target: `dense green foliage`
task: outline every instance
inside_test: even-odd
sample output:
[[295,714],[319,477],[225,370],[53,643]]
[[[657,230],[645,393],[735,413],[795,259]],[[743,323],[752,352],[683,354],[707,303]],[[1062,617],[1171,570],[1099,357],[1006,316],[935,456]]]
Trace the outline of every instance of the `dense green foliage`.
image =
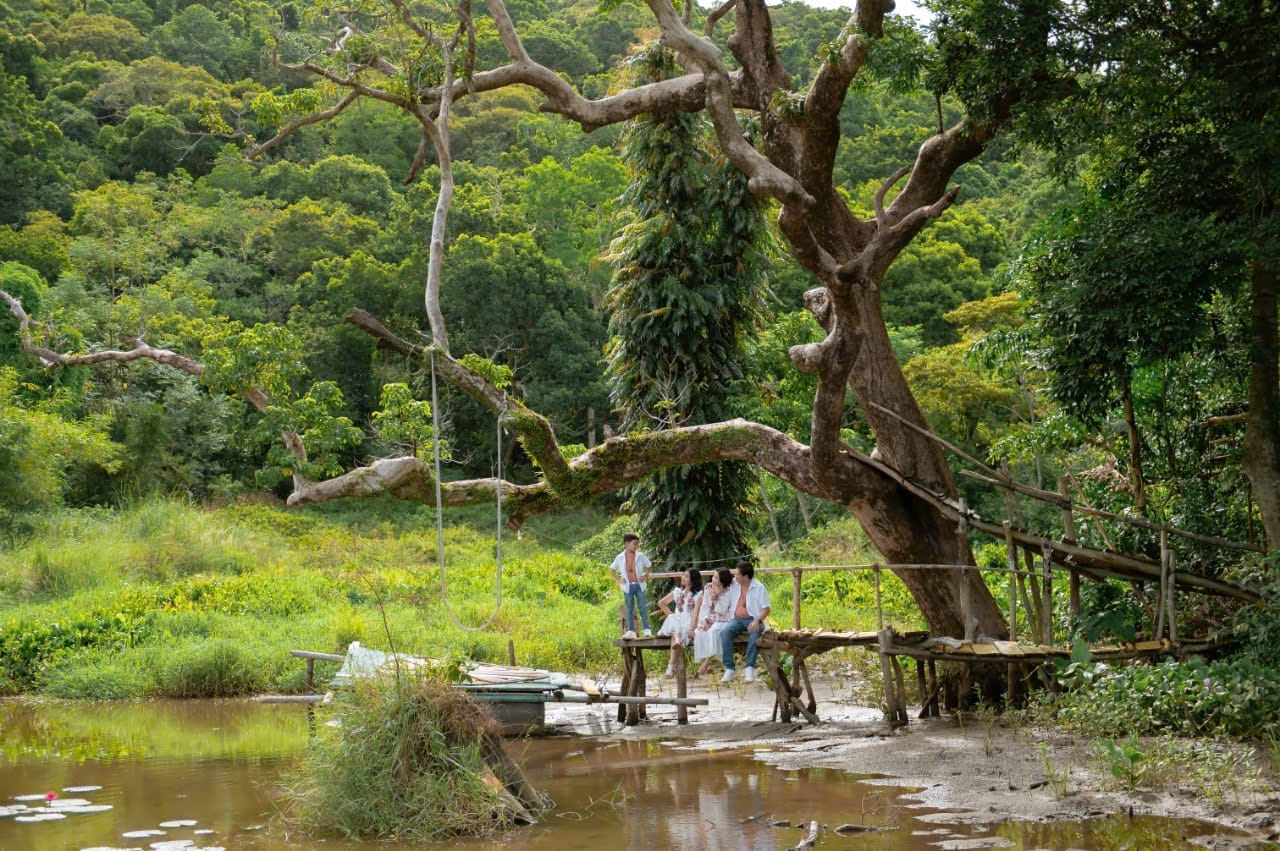
[[[616,548],[616,527],[585,555],[533,533],[509,549],[508,597],[492,630],[463,636],[446,625],[430,553],[430,511],[388,502],[286,513],[258,504],[296,472],[318,479],[374,458],[447,446],[452,475],[487,475],[495,465],[494,417],[451,391],[434,413],[422,402],[430,375],[380,351],[342,318],[360,306],[409,339],[420,338],[427,241],[441,174],[431,162],[406,186],[419,135],[390,105],[362,102],[251,160],[243,150],[326,103],[330,92],[271,64],[272,43],[291,61],[332,42],[334,27],[318,7],[288,3],[0,2],[0,287],[23,300],[39,342],[67,351],[128,347],[135,338],[200,359],[200,378],[148,364],[50,371],[19,349],[12,317],[0,313],[0,689],[70,696],[219,695],[300,688],[301,670],[283,654],[291,645],[330,650],[389,631],[405,649],[500,660],[509,635],[532,636],[520,660],[575,671],[611,665],[615,594],[598,563]],[[1278,53],[1274,3],[1079,3],[942,0],[930,38],[893,19],[842,111],[837,187],[867,216],[880,183],[962,110],[1004,122],[1001,139],[957,173],[961,200],[914,239],[886,274],[881,295],[891,341],[930,424],[953,444],[1050,490],[1060,474],[1079,501],[1212,534],[1258,541],[1257,511],[1241,467],[1249,381],[1251,300],[1276,261]],[[442,302],[456,353],[510,372],[510,392],[549,417],[563,445],[593,445],[602,433],[744,415],[807,441],[815,380],[790,365],[787,348],[822,336],[800,301],[813,280],[760,233],[762,213],[744,200],[742,180],[702,147],[706,130],[695,116],[659,116],[631,140],[632,175],[616,128],[586,134],[540,112],[533,93],[511,89],[463,99],[453,119],[457,195],[449,222]],[[860,538],[826,556],[826,541],[851,537],[837,510],[734,466],[710,472],[666,471],[667,501],[646,483],[633,507],[681,518],[652,556],[697,558],[680,548],[710,538],[733,554],[773,541],[766,560],[873,560]],[[1275,705],[1276,659],[1250,656],[1200,669],[1158,667],[1107,673],[1072,712],[1129,729],[1258,734]],[[572,4],[512,2],[529,50],[597,97],[625,83],[622,58],[652,32],[639,4]],[[451,515],[448,539],[457,609],[479,621],[491,604],[492,539]],[[779,53],[804,83],[846,16],[792,2],[771,10]],[[1148,632],[1148,600],[1127,586],[1087,586],[1080,621],[1056,624],[1058,636]],[[829,574],[805,584],[806,611],[819,623],[866,628],[874,614],[868,574]],[[1233,557],[1176,542],[1177,563],[1274,588],[1274,561],[1244,574]],[[1093,546],[1157,554],[1156,534],[1103,522],[1078,523],[1074,537]],[[998,494],[962,477],[961,494],[987,517],[1008,511]],[[851,401],[843,438],[868,453],[875,439]],[[1025,525],[1057,534],[1057,510],[1018,502]],[[524,483],[540,474],[509,441],[503,471]],[[479,67],[502,56],[491,26],[477,30]],[[1230,622],[1230,613],[1205,605],[1190,624],[1206,631]],[[302,465],[278,441],[285,428],[304,435],[309,453]],[[1250,612],[1253,634],[1275,635],[1275,606]],[[249,386],[268,391],[272,404],[260,417],[241,398]],[[1226,708],[1218,694],[1251,684],[1250,703]],[[893,585],[892,618],[911,623],[906,595]],[[427,49],[412,67],[431,80],[439,56]],[[789,584],[777,583],[774,609],[789,607]],[[977,552],[982,564],[1001,565],[999,546]],[[710,512],[713,493],[739,530]],[[686,277],[661,278],[674,257]]]
[[[275,437],[286,424],[308,431],[309,475],[325,474],[377,456],[423,449],[424,426],[374,424],[386,403],[408,412],[398,386],[421,400],[427,379],[418,367],[387,357],[341,318],[358,305],[411,338],[422,328],[421,285],[438,173],[430,164],[413,184],[401,186],[418,141],[412,122],[383,104],[362,102],[333,120],[304,129],[261,160],[245,160],[240,147],[323,103],[322,93],[305,79],[272,68],[267,48],[274,34],[290,59],[325,31],[326,22],[293,5],[171,6],[142,2],[79,11],[21,3],[0,7],[10,33],[3,43],[7,156],[0,261],[9,265],[3,279],[32,315],[56,330],[49,343],[64,350],[127,346],[134,336],[197,358],[210,367],[203,381],[147,366],[46,373],[17,351],[11,318],[0,315],[0,364],[17,368],[20,389],[4,403],[22,412],[56,413],[82,445],[110,439],[88,453],[53,452],[57,468],[13,483],[31,498],[4,507],[5,534],[20,537],[32,528],[29,517],[62,503],[115,505],[155,493],[224,499],[259,488],[282,486],[295,468]],[[514,370],[513,391],[551,419],[563,444],[590,444],[607,424],[621,431],[628,414],[611,409],[607,368],[610,269],[597,258],[618,232],[615,211],[629,180],[611,129],[587,135],[539,112],[535,97],[505,90],[460,101],[453,124],[458,189],[450,221],[442,303],[457,354],[473,352]],[[990,288],[990,276],[1015,236],[1055,192],[1034,163],[1004,163],[994,157],[966,171],[967,205],[948,214],[896,267],[886,288],[889,322],[923,327],[903,335],[932,343],[955,340],[941,314]],[[867,206],[877,183],[933,131],[933,99],[910,91],[907,56],[883,55],[884,78],[851,94],[847,124],[874,144],[841,146],[836,170]],[[630,4],[599,10],[557,4],[512,8],[534,56],[556,60],[591,93],[619,85],[618,59],[644,36],[645,12]],[[778,313],[796,312],[809,279],[767,239],[749,253],[716,241],[709,227],[700,254],[740,288],[727,303],[690,299],[684,334],[706,364],[727,368],[733,348],[758,345],[752,334],[724,337],[728,350],[705,345],[693,330],[710,317],[753,320],[764,290],[724,259],[771,266]],[[447,391],[440,412],[456,471],[481,476],[493,470],[493,417]],[[799,69],[838,31],[843,16],[794,4],[774,11],[779,46]],[[718,377],[695,381],[701,393],[733,392],[734,400],[693,399],[700,420],[770,408],[781,399],[771,378],[736,387]],[[732,174],[725,170],[703,203],[747,239],[762,226]],[[271,390],[275,407],[265,420],[247,411],[235,392],[252,383]],[[536,475],[517,446],[503,467],[519,479]],[[784,539],[801,535],[807,518],[783,511]],[[492,33],[479,33],[480,64],[497,56]],[[705,493],[723,484],[718,480],[685,484],[684,493]],[[808,417],[787,416],[784,426],[803,436]],[[755,486],[752,475],[737,471],[733,491]],[[802,380],[785,404],[806,406]],[[747,511],[747,526],[758,533],[762,515]],[[721,167],[701,153],[707,175]],[[732,375],[751,375],[754,357]]]
[[[764,316],[767,229],[742,173],[729,163],[706,154],[711,128],[704,116],[672,112],[635,119],[624,136],[623,155],[634,178],[624,197],[626,221],[608,254],[615,270],[609,297],[611,343],[607,352],[613,399],[628,433],[723,421],[733,413],[729,405],[736,384],[744,379],[744,345]],[[663,469],[629,490],[629,499],[639,516],[647,548],[664,555],[668,563],[722,565],[749,558],[749,494],[755,476],[742,461]],[[673,77],[676,61],[670,52],[653,45],[637,59],[639,84]]]

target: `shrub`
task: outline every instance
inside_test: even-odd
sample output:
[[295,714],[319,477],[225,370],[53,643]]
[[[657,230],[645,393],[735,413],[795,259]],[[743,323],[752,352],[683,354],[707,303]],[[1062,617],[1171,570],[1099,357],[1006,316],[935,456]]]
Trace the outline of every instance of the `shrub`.
[[1088,731],[1106,730],[1109,735],[1141,735],[1167,733],[1197,736],[1219,736],[1253,738],[1280,734],[1280,673],[1244,657],[1209,664],[1196,657],[1182,663],[1170,661],[1154,666],[1133,666],[1106,671],[1089,686],[1065,695],[1058,716],[1071,726]]
[[262,691],[268,678],[261,652],[256,654],[241,644],[222,639],[210,639],[172,649],[154,648],[150,654],[156,678],[156,693],[161,696],[184,698],[227,697],[248,695]]
[[481,739],[495,728],[488,711],[434,676],[422,674],[358,683],[334,705],[341,725],[320,724],[301,766],[285,778],[286,819],[306,832],[413,843],[487,834],[513,825],[513,814],[502,787],[486,763]]

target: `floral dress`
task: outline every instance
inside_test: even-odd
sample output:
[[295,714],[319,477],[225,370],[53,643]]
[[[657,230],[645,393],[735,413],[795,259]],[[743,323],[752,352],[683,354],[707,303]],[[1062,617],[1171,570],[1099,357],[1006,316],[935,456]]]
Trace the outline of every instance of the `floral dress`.
[[681,587],[674,590],[672,601],[672,612],[664,621],[657,635],[662,636],[675,636],[682,642],[687,642],[693,628],[692,619],[694,610],[701,592],[692,592]]
[[704,600],[704,608],[701,615],[703,622],[710,622],[709,628],[694,633],[694,657],[696,662],[706,658],[720,655],[720,633],[725,623],[731,620],[734,597],[730,590],[723,590],[714,600]]

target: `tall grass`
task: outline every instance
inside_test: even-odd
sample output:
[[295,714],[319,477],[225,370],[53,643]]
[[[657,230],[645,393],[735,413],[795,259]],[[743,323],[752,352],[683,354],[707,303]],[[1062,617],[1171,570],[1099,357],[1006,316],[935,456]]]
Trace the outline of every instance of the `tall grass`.
[[[618,595],[607,568],[630,517],[614,521],[583,511],[541,520],[543,531],[503,540],[503,600],[488,628],[475,633],[456,629],[441,597],[432,511],[388,499],[289,511],[257,502],[207,510],[179,501],[151,501],[116,512],[97,509],[50,514],[31,543],[0,553],[0,693],[33,692],[72,698],[223,696],[262,691],[290,693],[303,689],[305,668],[288,654],[291,648],[341,652],[353,641],[428,657],[505,661],[512,641],[518,663],[557,670],[598,673],[615,669]],[[445,544],[450,607],[465,624],[481,624],[493,613],[497,564],[491,512],[448,511]],[[804,625],[864,629],[875,626],[873,578],[868,574],[808,574],[803,585]],[[851,519],[817,529],[804,550],[780,558],[787,563],[871,561],[867,545]],[[887,615],[898,625],[912,626],[918,616],[904,587],[886,572],[881,587]],[[791,577],[770,578],[775,624],[790,625]]]
[[352,838],[387,839],[410,843],[483,835],[512,827],[515,813],[501,784],[486,763],[482,741],[485,734],[498,731],[489,711],[431,674],[404,672],[402,676],[360,682],[334,704],[337,724],[320,724],[300,768],[285,777],[286,820],[293,826],[311,835],[336,834]]

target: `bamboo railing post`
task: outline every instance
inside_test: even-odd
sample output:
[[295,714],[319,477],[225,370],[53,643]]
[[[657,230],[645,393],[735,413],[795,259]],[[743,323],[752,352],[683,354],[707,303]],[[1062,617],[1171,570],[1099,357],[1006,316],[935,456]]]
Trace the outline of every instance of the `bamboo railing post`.
[[1156,609],[1155,639],[1158,640],[1164,636],[1164,624],[1166,612],[1166,602],[1169,561],[1168,534],[1166,529],[1160,529],[1160,577]]
[[[971,579],[965,567],[957,567],[956,572],[957,580],[959,584],[958,591],[964,629],[963,639],[972,643],[976,633],[976,618],[972,616]],[[965,501],[962,497],[959,501],[959,510],[960,516],[956,532],[959,557],[963,559],[968,552],[968,536],[967,507]]]
[[[1076,543],[1073,511],[1069,491],[1070,477],[1066,474],[1058,477],[1057,482],[1058,490],[1064,501],[1060,508],[1064,532],[1063,541],[1067,543]],[[1078,571],[1069,568],[1069,617],[1073,624],[1078,615],[1080,603],[1080,577]]]
[[1023,548],[1024,564],[1024,574],[1019,575],[1020,588],[1024,593],[1024,609],[1028,612],[1029,626],[1033,639],[1038,643],[1043,631],[1043,608],[1041,588],[1036,572],[1036,559],[1033,549],[1028,545]]
[[1053,645],[1053,629],[1052,620],[1053,616],[1052,599],[1052,554],[1053,548],[1051,542],[1045,541],[1042,545],[1042,574],[1043,592],[1042,596],[1043,612],[1041,625],[1044,645]]
[[801,628],[801,590],[802,572],[798,569],[792,570],[793,582],[793,604],[792,609],[793,619],[793,628],[797,630]]
[[1009,567],[1009,637],[1011,641],[1017,641],[1017,551],[1010,521],[1006,520],[1003,524],[1007,559]]
[[878,563],[874,563],[872,567],[874,578],[875,599],[876,605],[878,630],[883,631],[885,627],[882,602],[881,589],[881,567]]

